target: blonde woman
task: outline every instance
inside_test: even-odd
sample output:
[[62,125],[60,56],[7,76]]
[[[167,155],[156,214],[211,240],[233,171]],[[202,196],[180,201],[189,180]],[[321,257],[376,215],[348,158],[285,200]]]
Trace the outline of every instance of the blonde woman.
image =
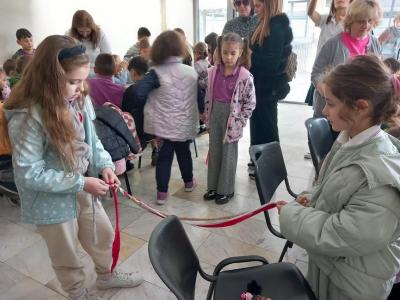
[[388,58],[390,57],[394,58],[398,60],[399,56],[400,44],[400,13],[398,13],[394,18],[393,25],[385,30],[379,37],[379,41],[382,45],[382,54],[384,58]]
[[[251,38],[252,62],[250,71],[253,75],[256,92],[257,104],[252,116],[250,125],[251,135],[251,145],[262,144],[274,141],[279,141],[277,121],[277,104],[279,99],[284,99],[290,90],[285,69],[292,48],[291,44],[293,37],[292,31],[289,25],[289,20],[286,14],[282,13],[282,0],[254,0],[255,12],[259,18],[259,23]],[[249,177],[253,177],[252,173]]]
[[379,56],[381,55],[381,46],[377,39],[370,33],[378,24],[382,16],[382,10],[377,0],[354,0],[350,5],[343,23],[345,31],[328,40],[319,52],[315,61],[311,75],[312,82],[316,88],[314,95],[313,108],[314,106],[314,117],[323,117],[322,111],[325,105],[325,101],[323,96],[322,87],[319,81],[322,74],[328,69],[347,62],[349,58],[359,55],[372,54]]

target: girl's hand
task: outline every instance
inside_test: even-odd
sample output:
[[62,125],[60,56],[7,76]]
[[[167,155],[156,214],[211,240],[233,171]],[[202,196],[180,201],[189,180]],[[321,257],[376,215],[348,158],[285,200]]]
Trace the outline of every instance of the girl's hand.
[[102,172],[102,177],[106,184],[113,184],[119,186],[121,185],[121,183],[118,178],[115,174],[113,170],[110,168],[104,168]]
[[279,215],[280,214],[282,207],[288,203],[287,201],[281,200],[276,202],[278,211]]
[[309,200],[303,195],[301,195],[296,198],[296,202],[297,202],[301,205],[305,207],[308,207],[309,205]]
[[105,196],[107,193],[109,189],[109,185],[107,184],[102,180],[97,178],[91,177],[85,177],[84,180],[84,191],[91,194],[95,196]]

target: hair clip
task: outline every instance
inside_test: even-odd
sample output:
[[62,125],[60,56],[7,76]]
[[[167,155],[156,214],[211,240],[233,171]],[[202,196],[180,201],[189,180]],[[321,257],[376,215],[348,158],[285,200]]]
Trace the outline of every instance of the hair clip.
[[391,76],[391,82],[393,86],[395,93],[400,95],[400,79],[397,75],[393,74]]
[[66,48],[62,49],[61,50],[58,55],[58,59],[61,60],[62,60],[74,57],[78,55],[84,54],[86,50],[86,48],[84,45],[80,44],[78,45],[70,48]]

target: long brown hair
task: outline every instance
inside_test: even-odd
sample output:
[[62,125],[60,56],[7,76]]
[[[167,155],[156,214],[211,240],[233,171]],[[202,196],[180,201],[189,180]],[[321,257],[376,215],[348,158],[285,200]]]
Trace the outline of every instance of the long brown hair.
[[[400,111],[400,94],[397,94],[392,82],[392,76],[389,70],[378,57],[371,55],[357,56],[348,63],[340,65],[325,75],[323,81],[330,89],[335,97],[344,103],[346,107],[352,109],[356,101],[360,99],[364,99],[370,102],[373,108],[372,117],[372,121],[376,124],[386,121],[392,123],[398,123],[398,119]],[[342,114],[342,117],[349,119],[349,118]]]
[[238,43],[241,50],[242,50],[242,54],[239,58],[239,64],[249,70],[251,66],[251,51],[249,47],[249,41],[245,38],[242,39],[237,33],[230,32],[218,38],[218,42],[217,51],[220,62],[223,63],[222,58],[222,47],[223,43]]
[[92,43],[93,49],[97,48],[98,45],[100,40],[100,30],[99,26],[95,23],[91,15],[85,10],[79,10],[74,13],[70,32],[71,32],[71,36],[82,42],[83,38],[80,34],[79,35],[78,28],[86,27],[91,29],[91,32],[89,38],[90,42]]
[[[64,92],[67,82],[66,73],[90,63],[87,54],[82,54],[59,61],[58,56],[62,49],[69,48],[80,45],[73,37],[54,35],[44,39],[37,49],[31,61],[25,69],[18,85],[13,89],[9,99],[5,104],[5,109],[28,109],[27,119],[31,114],[32,106],[38,106],[41,117],[44,130],[48,137],[50,142],[54,147],[63,165],[73,170],[75,166],[75,161],[73,149],[73,141],[75,137],[75,132],[72,119],[69,112],[64,99]],[[80,105],[83,106],[83,94],[80,100]]]
[[282,0],[256,0],[263,3],[263,13],[254,32],[251,37],[251,44],[257,44],[262,45],[265,39],[270,33],[270,22],[271,18],[282,13],[283,8],[283,4]]

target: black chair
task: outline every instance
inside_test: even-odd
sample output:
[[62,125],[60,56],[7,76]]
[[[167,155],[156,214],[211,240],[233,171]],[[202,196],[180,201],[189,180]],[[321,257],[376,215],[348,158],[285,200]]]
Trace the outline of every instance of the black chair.
[[[239,299],[242,292],[246,291],[247,285],[254,280],[262,289],[262,294],[276,300],[301,300],[316,299],[307,282],[296,266],[290,263],[280,263],[268,264],[267,260],[260,256],[244,256],[227,258],[217,265],[212,276],[205,273],[200,266],[199,260],[181,223],[176,216],[169,216],[158,224],[151,234],[148,248],[150,260],[156,272],[178,300],[194,300],[197,272],[207,281],[212,282],[206,299],[210,300],[214,293],[214,299]],[[226,266],[233,263],[243,263],[245,262],[260,262],[262,265],[226,271],[221,270]]]
[[318,175],[322,163],[325,157],[330,150],[335,140],[336,136],[332,131],[329,124],[328,120],[325,118],[308,118],[305,123],[307,129],[308,135],[308,142],[311,156],[316,173]]
[[[273,195],[280,184],[284,181],[288,192],[292,197],[296,198],[298,196],[291,190],[287,176],[287,173],[280,146],[278,142],[273,142],[265,144],[250,146],[250,155],[255,167],[255,179],[260,201],[262,205],[263,205],[271,201]],[[272,226],[268,211],[265,211],[264,214],[267,226],[272,234],[280,238],[285,239],[285,237]],[[280,255],[279,262],[282,261],[287,250],[293,246],[293,242],[287,241]]]

